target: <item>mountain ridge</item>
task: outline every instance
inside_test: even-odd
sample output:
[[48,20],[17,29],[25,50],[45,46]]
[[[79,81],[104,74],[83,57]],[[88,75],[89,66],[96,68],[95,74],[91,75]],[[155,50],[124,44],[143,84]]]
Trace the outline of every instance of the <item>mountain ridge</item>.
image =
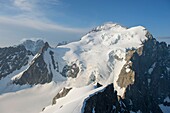
[[[168,85],[165,87],[163,83],[169,83],[170,75],[168,69],[170,69],[170,47],[165,43],[159,43],[144,27],[140,26],[129,28],[123,27],[120,25],[112,23],[108,23],[95,28],[84,36],[82,37],[80,41],[69,43],[65,45],[61,45],[54,48],[50,47],[47,42],[42,46],[41,50],[37,53],[24,71],[17,77],[10,80],[15,85],[30,85],[31,87],[35,87],[40,84],[44,85],[53,83],[56,84],[65,84],[57,87],[60,89],[67,88],[67,87],[71,88],[68,93],[61,98],[50,98],[57,103],[53,105],[48,103],[48,106],[43,109],[42,113],[62,112],[61,113],[74,111],[74,113],[86,112],[82,110],[83,108],[88,109],[88,112],[98,111],[99,113],[105,112],[109,113],[117,111],[122,112],[163,112],[163,107],[167,107],[165,105],[164,99],[170,96],[169,92],[170,86]],[[115,90],[113,102],[105,100],[107,107],[97,103],[101,103],[102,98],[108,99],[107,95]],[[113,90],[110,86],[109,90],[105,91],[110,84],[113,84]],[[74,94],[76,93],[80,94],[77,100]],[[100,87],[96,87],[96,83],[100,84]],[[104,110],[105,111],[99,110],[103,106]],[[56,95],[60,95],[60,93],[56,91]],[[101,88],[101,91],[98,95],[97,93]],[[83,104],[85,100],[89,103]],[[115,105],[112,110],[110,107],[114,105]],[[156,88],[160,90],[156,92]],[[156,109],[152,109],[155,105]],[[154,84],[159,82],[159,85]],[[143,102],[141,105],[138,103]],[[91,103],[95,102],[95,104]],[[168,101],[166,105],[168,105]]]

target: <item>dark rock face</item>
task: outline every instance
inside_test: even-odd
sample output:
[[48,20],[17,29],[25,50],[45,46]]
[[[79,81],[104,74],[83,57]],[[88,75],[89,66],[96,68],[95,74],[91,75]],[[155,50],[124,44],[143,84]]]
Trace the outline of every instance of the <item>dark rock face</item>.
[[126,111],[126,105],[125,107],[123,103],[120,98],[120,100],[118,100],[117,93],[118,92],[114,91],[113,84],[108,85],[106,88],[105,88],[103,92],[99,92],[95,94],[90,97],[84,102],[85,104],[84,108],[82,108],[83,113],[95,113],[93,112],[98,113],[119,113],[117,112],[125,113],[129,113],[127,109]]
[[49,53],[51,56],[52,64],[54,69],[56,69],[57,68],[55,64],[54,55],[53,57],[54,53],[55,52],[51,51]]
[[66,65],[63,69],[61,74],[65,77],[69,77],[76,78],[78,73],[79,73],[79,68],[75,63],[70,66]]
[[32,55],[30,51],[27,51],[23,45],[21,45],[14,47],[10,47],[0,48],[0,80],[2,77],[6,77],[9,74],[16,70],[18,70],[23,66],[27,65],[28,63],[29,57],[27,56]]
[[48,43],[45,43],[45,45],[41,50],[38,57],[33,60],[32,63],[29,68],[25,71],[21,77],[21,78],[14,80],[13,82],[16,84],[22,85],[27,84],[32,85],[37,84],[41,84],[48,83],[52,81],[52,76],[53,78],[52,72],[49,72],[47,66],[47,64],[45,62],[43,57],[45,56],[43,55],[46,50],[47,50],[49,46]]
[[158,113],[162,113],[161,109],[159,108],[159,104],[163,104],[164,103],[164,99],[169,96],[170,98],[170,83],[169,85],[170,79],[170,56],[169,47],[165,44],[167,43],[160,43],[156,41],[156,40],[152,38],[145,42],[144,41],[144,46],[138,49],[133,55],[130,60],[132,61],[132,69],[135,73],[135,80],[133,84],[129,84],[127,88],[126,87],[125,99],[124,97],[125,103],[128,109],[136,112],[139,110],[143,112],[144,113],[151,113],[149,112]]
[[97,89],[98,88],[102,86],[100,83],[97,83],[96,87],[97,85]]
[[53,69],[57,71],[58,73],[59,71],[58,61],[57,63],[54,59],[54,52],[53,51],[49,51],[49,55],[50,53],[52,63]]
[[72,88],[64,88],[53,98],[52,105],[56,104],[56,100],[58,99],[66,96]]

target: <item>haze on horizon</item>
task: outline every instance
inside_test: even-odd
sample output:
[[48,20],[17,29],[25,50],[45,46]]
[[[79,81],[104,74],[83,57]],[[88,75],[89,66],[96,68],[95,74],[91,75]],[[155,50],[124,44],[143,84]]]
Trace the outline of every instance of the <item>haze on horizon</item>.
[[156,0],[146,0],[140,1],[132,0],[128,1],[118,0],[109,0],[105,1],[101,0],[85,0],[81,1],[77,0],[19,0],[0,0],[0,47],[14,45],[19,44],[21,40],[26,39],[42,39],[49,42],[51,45],[55,46],[58,42],[69,41],[67,42],[78,40],[85,34],[93,28],[104,23],[109,22],[113,22],[118,23],[124,26],[129,27],[141,25],[147,28],[151,33],[155,37],[160,37],[159,40],[164,41],[170,43],[170,31],[169,33],[170,25],[170,6],[170,1],[168,0],[154,1]]

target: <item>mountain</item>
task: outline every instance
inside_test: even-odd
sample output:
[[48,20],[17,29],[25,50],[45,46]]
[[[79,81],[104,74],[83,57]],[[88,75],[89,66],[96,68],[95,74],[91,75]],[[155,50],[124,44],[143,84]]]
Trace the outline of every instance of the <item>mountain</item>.
[[31,61],[35,54],[36,54],[40,51],[38,49],[42,48],[45,44],[42,40],[33,41],[29,40],[27,40],[17,46],[14,46],[2,48],[0,48],[0,87],[0,94],[7,92],[14,91],[18,90],[18,88],[10,88],[13,87],[24,87],[22,86],[17,86],[12,84],[12,81],[11,81],[14,76],[17,75],[19,76],[22,72],[24,70],[29,66],[29,62]]
[[[133,112],[151,113],[149,112],[158,113],[166,113],[170,112],[170,54],[170,46],[163,42],[159,42],[151,35],[147,29],[141,26],[127,28],[115,23],[107,23],[101,26],[98,26],[82,37],[80,41],[59,45],[55,48],[50,47],[48,43],[42,43],[38,47],[35,43],[30,45],[31,40],[20,45],[25,52],[24,56],[28,56],[26,63],[21,63],[20,67],[13,69],[11,72],[7,69],[0,67],[6,71],[2,72],[10,72],[0,76],[2,76],[0,83],[1,87],[0,94],[0,112],[35,113],[95,113],[119,113],[117,112],[126,113]],[[17,104],[12,104],[12,111],[9,111],[6,104],[14,102],[12,101],[17,101]],[[22,50],[16,49],[19,52],[8,52],[9,55],[15,53],[18,55]],[[16,59],[9,62],[15,61],[19,65],[21,60]],[[5,48],[8,49],[3,51],[0,54],[4,54],[10,48]],[[39,52],[36,48],[39,47]],[[7,57],[3,57],[5,60]]]

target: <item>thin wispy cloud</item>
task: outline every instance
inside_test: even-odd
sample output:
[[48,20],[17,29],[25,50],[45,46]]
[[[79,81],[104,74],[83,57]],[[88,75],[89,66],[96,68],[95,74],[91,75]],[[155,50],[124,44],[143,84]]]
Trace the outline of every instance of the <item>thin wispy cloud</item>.
[[[70,27],[60,24],[57,23],[57,21],[54,22],[48,18],[45,11],[41,10],[44,7],[49,6],[47,7],[62,5],[61,0],[6,0],[6,2],[0,0],[0,6],[2,6],[8,8],[7,14],[13,11],[14,13],[15,11],[17,12],[13,15],[0,15],[0,23],[4,23],[17,26],[22,26],[31,28],[39,30],[58,30],[68,32],[79,33],[83,33],[88,31],[90,27],[88,28],[80,28]],[[57,11],[56,12],[57,14]]]
[[21,24],[14,24],[0,23],[0,35],[1,33],[0,40],[0,47],[10,45],[15,45],[20,43],[19,41],[23,39],[24,38],[28,39],[33,38],[39,38],[46,39],[52,46],[56,46],[57,43],[63,41],[67,41],[67,42],[75,40],[79,40],[82,36],[84,33],[80,32],[82,33],[76,31],[72,32],[68,31],[58,30],[52,29],[54,30],[48,30],[47,26],[46,28],[42,30],[35,28],[34,28],[31,26],[29,26]]
[[21,41],[24,37],[26,39],[39,38],[43,39],[46,41],[47,39],[50,44],[51,45],[55,47],[58,42],[65,41],[71,41],[80,39],[83,35],[84,34],[88,32],[91,28],[77,28],[64,26],[53,23],[41,21],[36,20],[27,18],[9,17],[1,17],[0,15],[0,35],[1,33],[0,40],[0,47],[6,46],[9,45],[15,45],[20,43],[20,39]]
[[[63,4],[60,0],[0,0],[0,32],[1,36],[0,38],[1,42],[0,43],[0,47],[5,45],[6,42],[9,45],[18,44],[19,40],[23,39],[24,38],[28,39],[33,38],[37,38],[50,39],[48,40],[51,44],[55,45],[57,41],[61,41],[64,40],[69,41],[81,38],[82,35],[88,32],[91,28],[92,27],[77,27],[65,25],[60,23],[56,20],[54,21],[50,19],[52,18],[48,18],[48,14],[50,14],[49,8],[54,7],[52,8],[55,8]],[[57,10],[56,10],[55,14],[56,15],[57,14]],[[10,42],[7,41],[10,39]]]
[[22,10],[27,11],[32,11],[34,5],[32,4],[31,3],[29,0],[14,0],[13,2],[14,6],[15,6]]
[[55,7],[61,4],[61,1],[59,0],[0,0],[0,8],[1,12],[0,13],[3,12],[5,13],[3,14],[4,16],[6,12],[6,15],[17,16],[18,16],[22,15],[26,17],[26,16],[31,17],[29,16],[36,18],[34,17],[39,17],[40,15],[43,16],[45,15],[45,12],[42,10],[44,9],[49,10],[45,8],[47,8],[47,6],[55,6]]
[[13,6],[14,6],[20,9],[20,10],[27,11],[38,11],[39,7],[48,6],[46,5],[50,6],[48,5],[52,6],[50,5],[56,6],[60,4],[61,2],[58,0],[12,0],[12,2]]
[[44,31],[52,31],[50,30],[56,31],[60,31],[74,33],[85,33],[90,29],[92,28],[78,28],[68,27],[56,24],[57,23],[48,23],[37,20],[34,20],[26,18],[21,18],[23,19],[14,17],[13,18],[9,17],[11,18],[7,17],[1,17],[0,15],[0,24],[4,24],[12,26],[20,26],[34,29]]

